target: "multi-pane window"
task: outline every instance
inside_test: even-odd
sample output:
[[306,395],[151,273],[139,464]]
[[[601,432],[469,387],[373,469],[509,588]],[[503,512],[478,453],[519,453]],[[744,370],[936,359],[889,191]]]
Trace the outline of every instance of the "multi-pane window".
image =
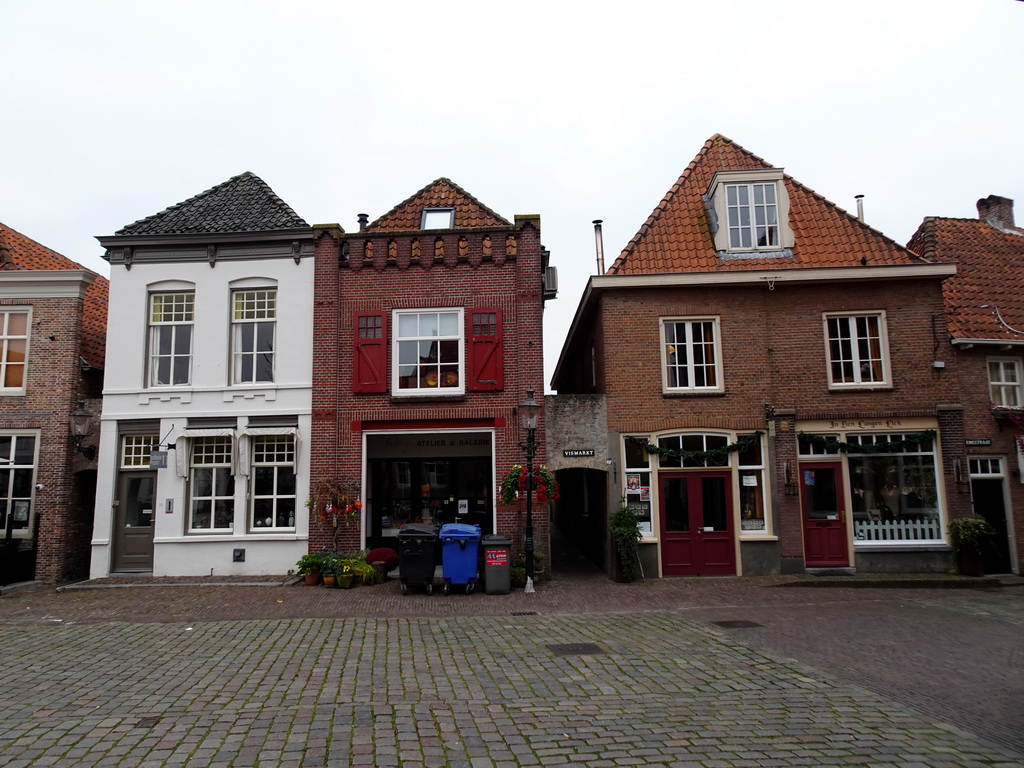
[[234,478],[231,459],[232,441],[231,437],[202,437],[191,440],[190,484],[189,488],[190,510],[190,531],[227,531],[233,529],[234,511]]
[[252,512],[251,529],[295,529],[296,496],[295,439],[289,435],[253,437],[252,474]]
[[36,439],[35,435],[15,434],[0,434],[0,531],[10,531],[13,537],[31,537],[33,528],[32,508],[36,455]]
[[[667,452],[659,455],[659,463],[662,468],[679,467],[728,467],[730,462],[727,449],[730,440],[725,435],[698,434],[686,434],[661,437],[658,441],[659,448]],[[697,454],[691,456],[685,454]]]
[[25,383],[25,375],[27,359],[29,316],[28,311],[9,311],[0,313],[0,384],[0,390],[4,391],[23,390]]
[[1011,359],[990,359],[988,363],[988,372],[991,403],[996,406],[1017,407],[1022,405],[1021,388],[1021,366],[1019,360]]
[[834,386],[853,385],[874,385],[886,383],[888,363],[886,355],[884,320],[880,314],[840,315],[826,317],[830,383]]
[[190,292],[152,294],[150,301],[149,386],[186,385],[190,383],[192,355],[194,311],[194,293]]
[[776,183],[767,183],[731,184],[726,186],[726,200],[730,249],[780,248],[780,239]]
[[652,513],[651,484],[652,476],[649,453],[646,446],[647,436],[632,438],[627,437],[624,441],[626,505],[636,516],[639,530],[645,535],[652,536]]
[[695,320],[667,320],[663,322],[663,342],[666,388],[670,390],[720,389],[716,335],[716,321],[709,319]]
[[752,434],[737,436],[737,442],[744,446],[736,451],[739,475],[740,522],[741,532],[754,535],[768,532],[768,523],[766,514],[763,453],[760,436]]
[[276,289],[236,291],[233,295],[232,319],[233,329],[233,384],[244,384],[274,381],[274,358],[276,342]]
[[864,446],[864,454],[850,449],[848,459],[855,540],[863,542],[898,542],[943,540],[943,530],[939,504],[935,448],[933,440],[912,441],[913,436],[905,434],[858,434],[846,437],[849,444]]
[[396,312],[394,392],[402,394],[457,393],[464,391],[462,380],[462,310],[436,310],[432,311]]
[[151,464],[151,453],[158,448],[159,436],[155,435],[122,435],[121,468],[149,468]]

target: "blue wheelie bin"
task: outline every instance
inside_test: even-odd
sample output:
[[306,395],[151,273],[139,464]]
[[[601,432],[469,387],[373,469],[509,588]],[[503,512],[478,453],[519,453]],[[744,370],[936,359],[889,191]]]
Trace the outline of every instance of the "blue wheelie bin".
[[454,523],[441,526],[439,537],[442,544],[442,569],[444,580],[444,594],[448,594],[452,585],[464,585],[468,594],[474,591],[478,573],[478,554],[481,537],[481,526]]

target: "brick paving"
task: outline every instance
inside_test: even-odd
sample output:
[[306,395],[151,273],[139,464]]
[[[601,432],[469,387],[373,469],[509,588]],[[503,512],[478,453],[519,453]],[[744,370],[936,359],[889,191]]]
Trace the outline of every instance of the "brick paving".
[[[787,766],[865,766],[915,768],[1024,765],[1024,737],[1011,724],[1024,713],[1024,589],[966,590],[923,587],[792,589],[770,579],[675,579],[622,586],[591,575],[569,574],[539,586],[535,595],[401,595],[396,582],[350,590],[292,586],[186,586],[16,591],[0,598],[0,766],[194,766],[201,768],[348,766],[499,768],[506,766],[682,766],[708,768]],[[761,625],[727,630],[713,622],[732,620]]]

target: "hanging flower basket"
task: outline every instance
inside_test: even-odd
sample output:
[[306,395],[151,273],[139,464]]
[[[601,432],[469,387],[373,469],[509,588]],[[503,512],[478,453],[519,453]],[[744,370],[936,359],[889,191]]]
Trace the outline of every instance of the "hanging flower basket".
[[[528,474],[523,466],[516,464],[502,478],[500,486],[500,503],[504,505],[512,504],[519,498],[525,495],[527,488]],[[535,497],[539,503],[545,503],[551,500],[558,500],[560,495],[557,483],[553,474],[546,466],[541,465],[533,469]]]

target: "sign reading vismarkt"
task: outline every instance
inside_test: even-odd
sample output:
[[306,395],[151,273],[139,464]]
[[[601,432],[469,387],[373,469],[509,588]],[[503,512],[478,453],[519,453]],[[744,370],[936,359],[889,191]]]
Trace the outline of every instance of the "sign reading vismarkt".
[[593,457],[595,454],[595,449],[566,449],[562,451],[564,457]]

